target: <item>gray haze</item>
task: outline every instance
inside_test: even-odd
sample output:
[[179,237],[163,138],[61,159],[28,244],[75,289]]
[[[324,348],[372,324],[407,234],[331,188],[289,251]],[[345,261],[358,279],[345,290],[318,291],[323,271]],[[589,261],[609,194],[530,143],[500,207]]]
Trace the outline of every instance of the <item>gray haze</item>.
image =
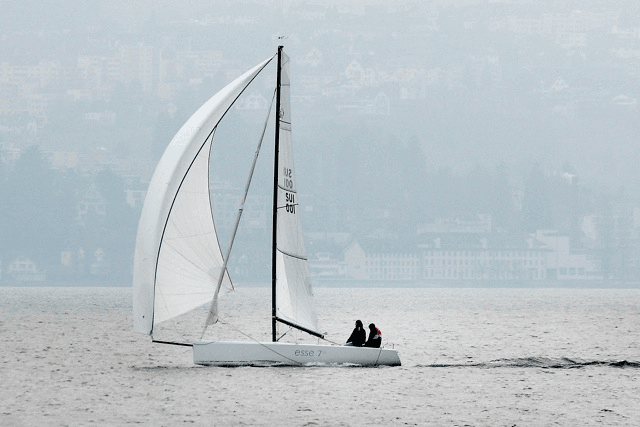
[[[393,283],[436,283],[481,280],[487,283],[547,281],[628,283],[640,280],[640,203],[638,199],[640,146],[640,4],[636,1],[417,0],[373,1],[193,1],[189,2],[66,0],[3,2],[0,22],[0,283],[130,284],[134,241],[141,200],[157,160],[177,129],[207,99],[231,79],[272,54],[281,42],[292,59],[292,112],[297,173],[305,205],[304,225],[312,270],[316,278]],[[270,238],[267,222],[270,196],[255,201],[257,213],[234,256],[245,256],[250,268],[236,270],[244,281],[262,281],[269,264],[257,247]],[[228,182],[237,171],[240,177],[249,168],[246,158],[222,153],[226,168],[213,174],[221,201],[245,179]],[[264,121],[263,110],[236,109],[231,119],[249,156],[260,132],[247,129]],[[249,90],[249,95],[269,99],[268,77]],[[359,256],[366,268],[356,271],[352,261]],[[221,234],[225,236],[229,219],[220,219]]]

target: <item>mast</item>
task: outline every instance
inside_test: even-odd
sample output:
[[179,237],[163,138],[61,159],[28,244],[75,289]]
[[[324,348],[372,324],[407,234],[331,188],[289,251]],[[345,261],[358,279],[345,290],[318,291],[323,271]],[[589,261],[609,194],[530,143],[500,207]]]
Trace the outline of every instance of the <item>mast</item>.
[[276,305],[276,283],[277,279],[276,274],[277,228],[278,177],[279,159],[279,140],[281,99],[281,80],[282,52],[283,46],[278,46],[277,71],[276,93],[275,136],[274,165],[273,207],[272,230],[272,341],[277,342],[276,321],[277,314]]

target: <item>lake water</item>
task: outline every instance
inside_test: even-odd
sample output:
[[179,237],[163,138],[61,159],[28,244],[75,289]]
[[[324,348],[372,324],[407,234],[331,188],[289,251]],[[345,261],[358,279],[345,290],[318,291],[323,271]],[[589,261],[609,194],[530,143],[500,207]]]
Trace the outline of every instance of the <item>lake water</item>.
[[[640,289],[408,289],[316,288],[321,328],[329,332],[328,339],[342,343],[350,333],[355,319],[375,323],[383,331],[384,345],[393,345],[400,353],[402,367],[357,368],[341,367],[217,368],[192,365],[191,348],[152,344],[149,338],[131,331],[131,288],[0,288],[0,379],[0,425],[185,425],[363,426],[367,425],[538,426],[640,425]],[[234,327],[256,339],[269,339],[268,312],[268,288],[249,288],[240,290],[233,296],[244,301],[243,308],[252,312],[248,320],[232,315]],[[304,339],[293,332],[290,339]]]

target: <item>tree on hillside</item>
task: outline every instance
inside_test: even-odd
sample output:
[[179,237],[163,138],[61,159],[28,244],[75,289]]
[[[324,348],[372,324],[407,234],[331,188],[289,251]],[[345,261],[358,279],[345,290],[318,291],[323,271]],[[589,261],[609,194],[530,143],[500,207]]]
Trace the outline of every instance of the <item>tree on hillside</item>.
[[501,164],[496,169],[493,175],[492,180],[490,198],[490,203],[493,226],[499,229],[508,229],[512,224],[514,213],[511,189],[505,164]]
[[104,250],[110,270],[109,275],[114,280],[129,280],[130,276],[135,242],[137,219],[135,212],[126,202],[125,185],[122,178],[109,169],[100,172],[94,179],[96,189],[105,200],[106,204],[106,215],[99,234],[96,240],[96,245]]
[[72,231],[75,208],[75,196],[71,187],[60,173],[52,170],[42,154],[38,146],[32,146],[24,151],[9,174],[6,182],[4,206],[3,210],[4,238],[2,245],[3,256],[24,255],[33,257],[36,261],[48,263],[59,261],[61,252],[67,237]]
[[539,229],[552,228],[554,227],[546,178],[539,164],[535,164],[532,169],[528,178],[525,184],[521,221],[521,231],[529,233],[534,232]]

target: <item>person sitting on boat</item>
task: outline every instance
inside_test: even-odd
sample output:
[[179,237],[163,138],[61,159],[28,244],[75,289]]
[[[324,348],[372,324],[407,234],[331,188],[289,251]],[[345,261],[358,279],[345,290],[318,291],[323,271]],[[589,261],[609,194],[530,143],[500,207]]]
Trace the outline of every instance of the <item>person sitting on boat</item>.
[[348,339],[345,345],[350,346],[362,347],[365,342],[366,338],[366,333],[363,327],[361,320],[356,320],[354,329],[352,333]]
[[367,347],[379,348],[381,345],[382,336],[381,332],[372,322],[369,326],[369,337],[364,346]]

